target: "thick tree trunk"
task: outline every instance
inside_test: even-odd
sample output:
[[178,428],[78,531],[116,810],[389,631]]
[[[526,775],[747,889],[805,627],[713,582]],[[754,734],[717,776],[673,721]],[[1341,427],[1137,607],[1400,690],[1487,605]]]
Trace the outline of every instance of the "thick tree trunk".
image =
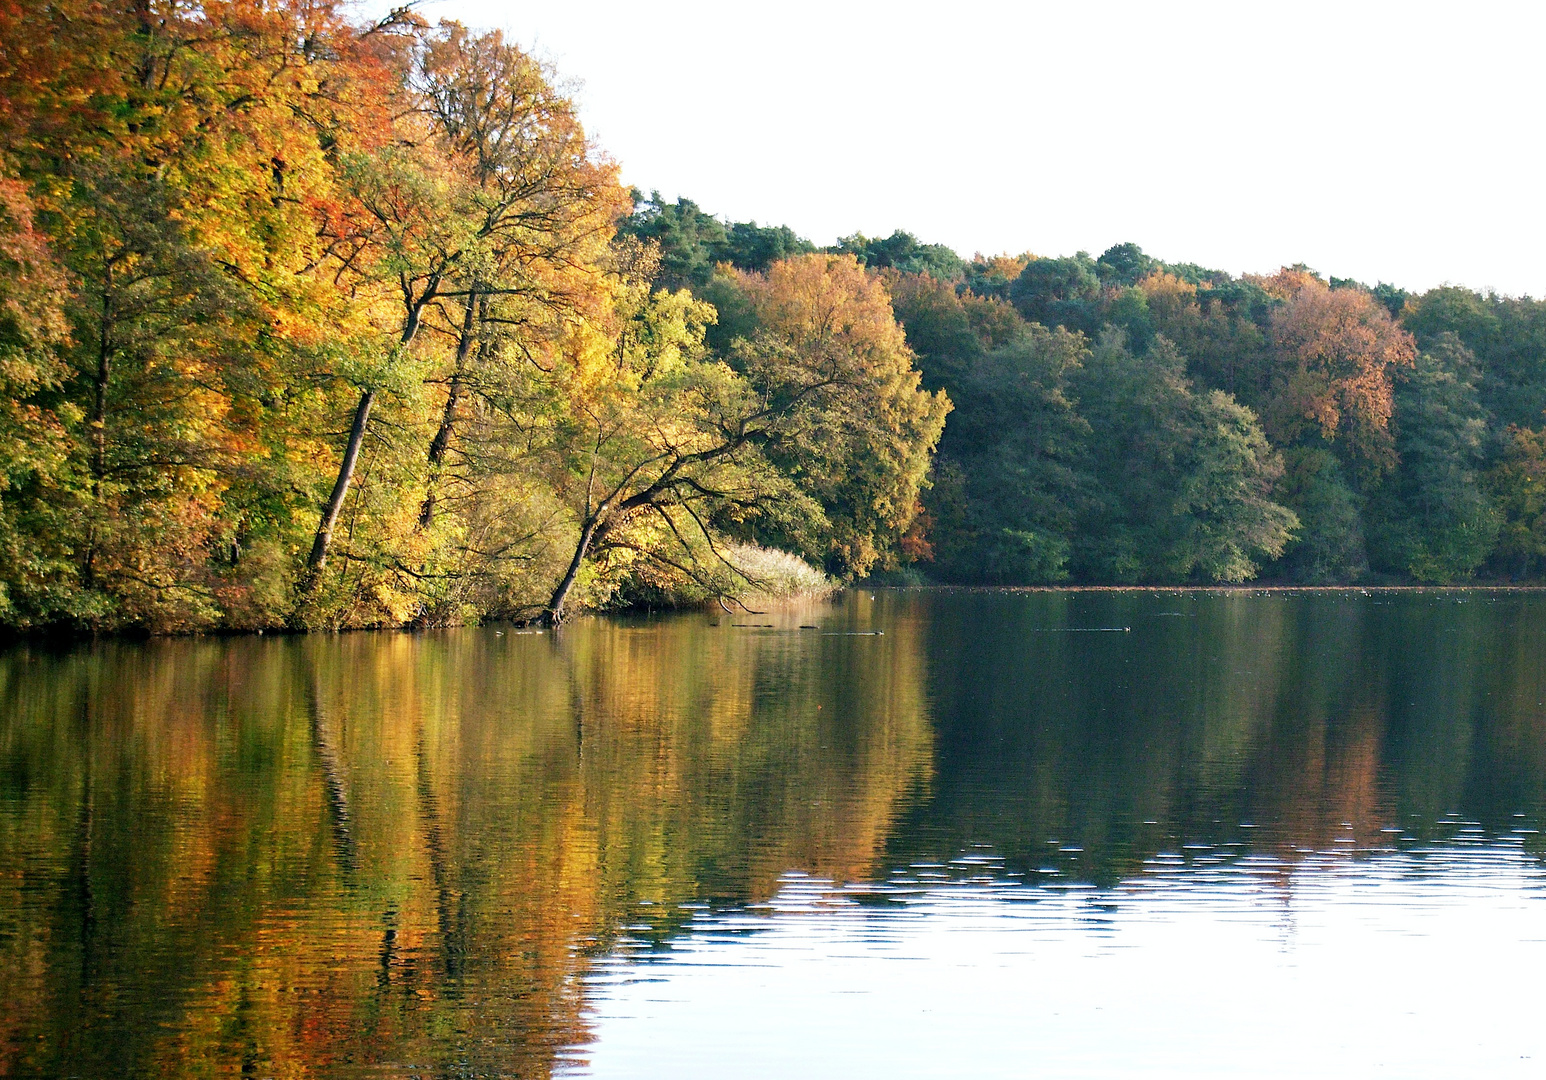
[[325,565],[331,541],[332,531],[346,499],[367,427],[375,395],[375,390],[366,390],[362,394],[355,413],[343,459],[332,493],[324,509],[307,565],[307,589],[313,586],[318,575]]
[[547,605],[540,620],[543,625],[556,628],[562,624],[566,617],[565,605],[599,527],[600,519],[592,518],[583,529],[570,564]]

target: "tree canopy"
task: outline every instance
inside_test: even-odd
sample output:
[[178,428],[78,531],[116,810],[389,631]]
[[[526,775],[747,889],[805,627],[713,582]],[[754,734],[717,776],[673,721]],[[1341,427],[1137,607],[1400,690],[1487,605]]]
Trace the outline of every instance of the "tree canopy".
[[[423,21],[406,8],[366,23],[330,3],[243,0],[195,7],[154,1],[130,5],[64,4],[0,11],[7,46],[0,84],[6,151],[0,163],[0,375],[7,393],[0,420],[0,620],[10,627],[145,628],[398,625],[497,617],[562,619],[568,609],[625,602],[638,582],[729,597],[749,581],[720,557],[726,544],[783,538],[842,576],[895,560],[914,516],[946,401],[923,392],[882,283],[851,258],[832,261],[787,229],[717,222],[688,201],[644,203],[617,183],[616,166],[591,144],[552,71],[498,34]],[[854,299],[855,328],[818,342],[788,332],[786,295],[803,273]],[[706,332],[722,322],[713,305],[683,288],[708,285],[721,265],[735,267],[750,324],[713,348]]]

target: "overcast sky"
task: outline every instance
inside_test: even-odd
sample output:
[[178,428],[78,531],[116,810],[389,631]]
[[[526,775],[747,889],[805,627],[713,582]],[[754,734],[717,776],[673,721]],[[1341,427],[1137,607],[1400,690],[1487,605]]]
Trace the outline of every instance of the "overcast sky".
[[821,244],[855,231],[881,236],[899,227],[961,252],[1097,253],[1129,239],[1156,256],[1240,272],[1302,262],[1326,274],[1418,288],[1451,282],[1513,294],[1546,295],[1546,208],[1542,187],[1546,3],[1256,3],[1252,2],[1042,3],[695,2],[618,3],[611,0],[427,0],[423,14],[507,31],[571,79],[591,136],[622,165],[624,182],[690,198],[726,218],[786,224]]

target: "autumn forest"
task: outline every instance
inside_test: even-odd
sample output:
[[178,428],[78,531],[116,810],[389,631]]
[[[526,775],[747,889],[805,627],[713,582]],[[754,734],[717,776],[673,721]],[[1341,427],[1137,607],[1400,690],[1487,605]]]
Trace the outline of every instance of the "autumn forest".
[[588,139],[555,71],[503,38],[401,9],[373,23],[324,0],[0,0],[0,626],[11,629],[179,631],[446,625],[494,618],[557,624],[576,611],[738,602],[859,579],[960,584],[1386,583],[1537,580],[1546,570],[1546,302],[1442,286],[1420,294],[1321,275],[1301,265],[1241,276],[1158,259],[1127,243],[1099,254],[963,256],[902,232],[817,247],[789,228],[732,221],[621,185],[617,164]]

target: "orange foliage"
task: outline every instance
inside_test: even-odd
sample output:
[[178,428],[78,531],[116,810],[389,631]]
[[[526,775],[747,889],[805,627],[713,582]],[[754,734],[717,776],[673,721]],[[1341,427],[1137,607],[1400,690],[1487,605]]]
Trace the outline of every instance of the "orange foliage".
[[908,559],[915,562],[928,562],[934,559],[934,548],[927,535],[933,526],[932,517],[927,513],[920,500],[915,507],[913,521],[907,532],[902,535],[899,546]]
[[867,359],[882,356],[907,357],[909,352],[902,329],[894,319],[888,291],[880,278],[869,274],[853,255],[811,255],[776,262],[765,275],[736,271],[737,280],[751,298],[763,325],[796,349],[825,350],[837,345]]
[[1291,442],[1313,424],[1327,441],[1345,440],[1362,465],[1377,472],[1394,465],[1394,445],[1388,428],[1393,406],[1392,369],[1413,363],[1417,350],[1412,336],[1392,321],[1387,310],[1365,291],[1348,288],[1334,290],[1303,270],[1286,269],[1258,283],[1285,303],[1273,316],[1271,331],[1278,372],[1264,418],[1274,442]]
[[972,265],[973,276],[998,284],[1006,284],[1016,281],[1034,256],[1027,254],[1015,256],[1004,254],[988,256],[978,253],[973,256]]
[[735,279],[754,310],[763,332],[792,357],[801,381],[825,397],[824,418],[810,435],[811,445],[823,448],[819,457],[808,453],[794,470],[827,508],[846,507],[834,516],[833,549],[851,571],[861,574],[882,560],[912,524],[921,488],[950,405],[943,392],[926,393],[883,279],[866,271],[852,255],[811,254],[774,263],[766,275],[736,271]]
[[1156,271],[1143,279],[1139,284],[1145,295],[1150,312],[1163,323],[1174,321],[1197,307],[1197,287],[1182,280],[1171,273]]

